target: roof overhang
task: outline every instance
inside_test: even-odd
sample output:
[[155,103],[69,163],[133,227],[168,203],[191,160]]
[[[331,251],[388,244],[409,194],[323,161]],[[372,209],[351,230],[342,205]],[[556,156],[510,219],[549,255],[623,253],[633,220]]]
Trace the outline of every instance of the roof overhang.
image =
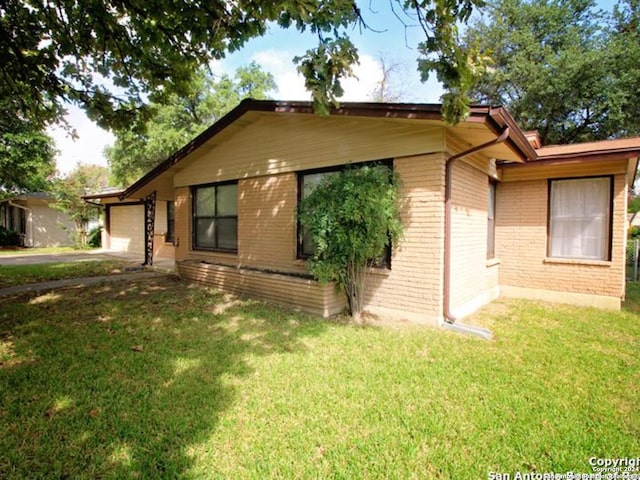
[[102,205],[114,203],[119,203],[121,200],[121,196],[124,190],[118,190],[116,191],[100,192],[100,193],[84,195],[82,198],[85,202],[89,203]]
[[[595,164],[624,166],[623,170],[626,172],[629,186],[634,185],[640,154],[640,137],[630,137],[632,138],[605,140],[578,144],[549,146],[536,149],[537,158],[526,166],[531,169],[547,169],[557,167],[571,167],[579,171],[581,167],[583,171],[588,172]],[[518,165],[506,164],[501,167],[506,170],[511,169],[518,169]]]
[[[187,156],[202,148],[207,148],[206,144],[212,146],[211,142],[214,137],[220,141],[238,129],[267,113],[274,114],[314,114],[312,102],[303,101],[283,102],[276,101],[245,99],[237,107],[127,188],[118,194],[120,200],[133,197],[144,197],[149,190],[168,189],[172,186],[170,178],[162,178],[164,173],[172,169]],[[504,144],[509,148],[509,161],[524,162],[536,159],[536,153],[509,113],[503,107],[479,106],[472,106],[468,118],[453,128],[476,125],[486,131],[489,136],[499,136],[508,125],[510,133]],[[427,124],[444,126],[441,104],[385,103],[352,103],[346,102],[330,111],[330,116],[343,117],[373,117],[383,119],[389,119],[423,121]],[[149,184],[153,181],[153,189]],[[97,196],[92,199],[104,198]]]

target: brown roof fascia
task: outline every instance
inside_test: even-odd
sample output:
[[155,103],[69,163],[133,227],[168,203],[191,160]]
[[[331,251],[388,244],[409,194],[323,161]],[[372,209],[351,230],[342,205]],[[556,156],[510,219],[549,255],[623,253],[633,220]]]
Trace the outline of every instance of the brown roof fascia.
[[509,127],[510,133],[509,137],[505,143],[509,144],[515,152],[520,152],[523,161],[528,162],[537,160],[538,156],[536,151],[533,147],[524,133],[513,118],[505,108],[500,106],[489,107],[487,123],[497,136],[504,130],[504,126]]
[[542,163],[588,157],[589,158],[596,157],[603,160],[626,159],[634,158],[640,156],[640,149],[637,147],[632,147],[628,148],[615,148],[604,150],[587,151],[570,153],[564,153],[549,155],[540,155],[539,160],[535,163]]
[[[245,99],[235,108],[187,144],[127,188],[119,195],[120,199],[126,198],[176,164],[249,111],[284,113],[313,114],[313,103],[306,101],[280,101]],[[442,121],[442,115],[441,104],[387,103],[363,102],[346,102],[340,104],[340,108],[332,108],[329,114],[339,116],[350,116],[433,120]],[[474,122],[485,123],[498,135],[503,129],[503,125],[494,126],[491,121],[487,123],[488,117],[492,118],[496,111],[505,112],[512,131],[524,138],[519,128],[504,109],[484,106],[472,106],[466,122]],[[509,139],[506,141],[519,152],[524,151],[518,145],[522,142]],[[522,153],[523,161],[527,158],[527,153]],[[529,145],[525,138],[524,144]]]
[[523,132],[525,136],[534,149],[538,149],[542,147],[542,145],[539,132],[536,130],[532,131],[525,131]]
[[[636,150],[634,155],[632,155],[627,152],[599,152],[568,155],[562,157],[544,158],[529,164],[531,166],[551,166],[573,164],[577,165],[585,162],[586,161],[599,161],[622,160],[627,160],[637,158],[640,153]],[[522,165],[517,164],[501,164],[501,168],[515,168]]]

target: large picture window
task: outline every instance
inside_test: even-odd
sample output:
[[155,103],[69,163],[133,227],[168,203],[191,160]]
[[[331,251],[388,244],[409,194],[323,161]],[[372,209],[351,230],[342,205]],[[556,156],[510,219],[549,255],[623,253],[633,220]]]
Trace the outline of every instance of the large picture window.
[[590,178],[555,180],[550,180],[549,217],[549,257],[599,260],[610,260],[610,240],[612,193],[612,177],[594,177]]
[[212,250],[237,251],[237,182],[194,187],[192,188],[193,234],[193,248],[199,250]]
[[[328,176],[334,175],[348,167],[346,165],[339,166],[315,170],[311,170],[298,173],[298,201],[300,201],[311,193],[320,182]],[[313,254],[315,247],[311,237],[299,223],[298,225],[298,258],[305,259],[309,257]],[[381,268],[390,268],[392,247],[389,243],[383,257],[377,262],[375,266]],[[393,167],[393,160],[380,160],[349,165],[349,167],[356,168],[363,166],[383,165],[389,168]]]

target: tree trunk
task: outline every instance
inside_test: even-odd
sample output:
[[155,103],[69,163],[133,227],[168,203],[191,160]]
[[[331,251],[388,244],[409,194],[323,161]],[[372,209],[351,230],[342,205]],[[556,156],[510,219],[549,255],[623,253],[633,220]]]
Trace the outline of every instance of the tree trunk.
[[359,323],[361,320],[361,313],[364,305],[364,301],[363,297],[365,288],[366,272],[366,265],[358,265],[356,262],[352,261],[347,265],[344,286],[344,287],[348,302],[349,312],[355,322]]

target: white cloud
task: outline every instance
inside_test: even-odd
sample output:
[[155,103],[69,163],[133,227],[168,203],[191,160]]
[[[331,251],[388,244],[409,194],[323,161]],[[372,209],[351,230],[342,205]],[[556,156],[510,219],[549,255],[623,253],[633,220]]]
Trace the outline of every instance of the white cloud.
[[104,147],[113,143],[115,137],[109,132],[104,130],[91,121],[81,109],[71,105],[65,118],[72,128],[76,131],[78,138],[74,139],[62,127],[54,126],[49,128],[48,132],[54,140],[59,153],[56,157],[57,168],[59,172],[66,173],[72,170],[78,163],[89,164],[95,164],[107,166],[107,161],[103,154]]
[[278,89],[274,97],[280,100],[308,100],[310,96],[304,85],[304,79],[297,71],[292,59],[296,55],[290,51],[280,50],[264,50],[255,53],[251,56],[251,60],[256,62],[265,70],[271,73],[274,77]]
[[365,54],[360,54],[360,63],[353,68],[354,77],[349,77],[342,81],[342,85],[345,93],[341,100],[348,101],[370,101],[372,92],[380,78],[381,74],[381,68],[377,60],[370,56]]
[[[278,91],[274,97],[280,100],[310,100],[310,95],[304,86],[304,79],[297,71],[292,59],[295,55],[292,51],[271,49],[257,52],[251,56],[251,60],[255,61],[266,70],[272,73],[278,86]],[[374,89],[382,74],[378,59],[368,54],[360,53],[360,63],[353,68],[354,77],[343,79],[342,84],[345,92],[341,100],[346,101],[370,101]],[[396,80],[402,85],[403,101],[438,103],[443,92],[440,84],[433,78],[424,84],[420,82],[417,71],[409,67],[401,69],[399,74],[402,78]]]
[[[278,87],[276,98],[280,100],[309,100],[310,96],[304,85],[304,79],[298,72],[292,60],[295,54],[285,50],[263,50],[252,55],[251,60],[255,61],[266,70],[272,73]],[[380,68],[375,59],[368,55],[360,55],[360,64],[354,67],[354,77],[345,79],[342,83],[345,93],[341,100],[348,101],[366,101],[374,87],[380,72]]]

